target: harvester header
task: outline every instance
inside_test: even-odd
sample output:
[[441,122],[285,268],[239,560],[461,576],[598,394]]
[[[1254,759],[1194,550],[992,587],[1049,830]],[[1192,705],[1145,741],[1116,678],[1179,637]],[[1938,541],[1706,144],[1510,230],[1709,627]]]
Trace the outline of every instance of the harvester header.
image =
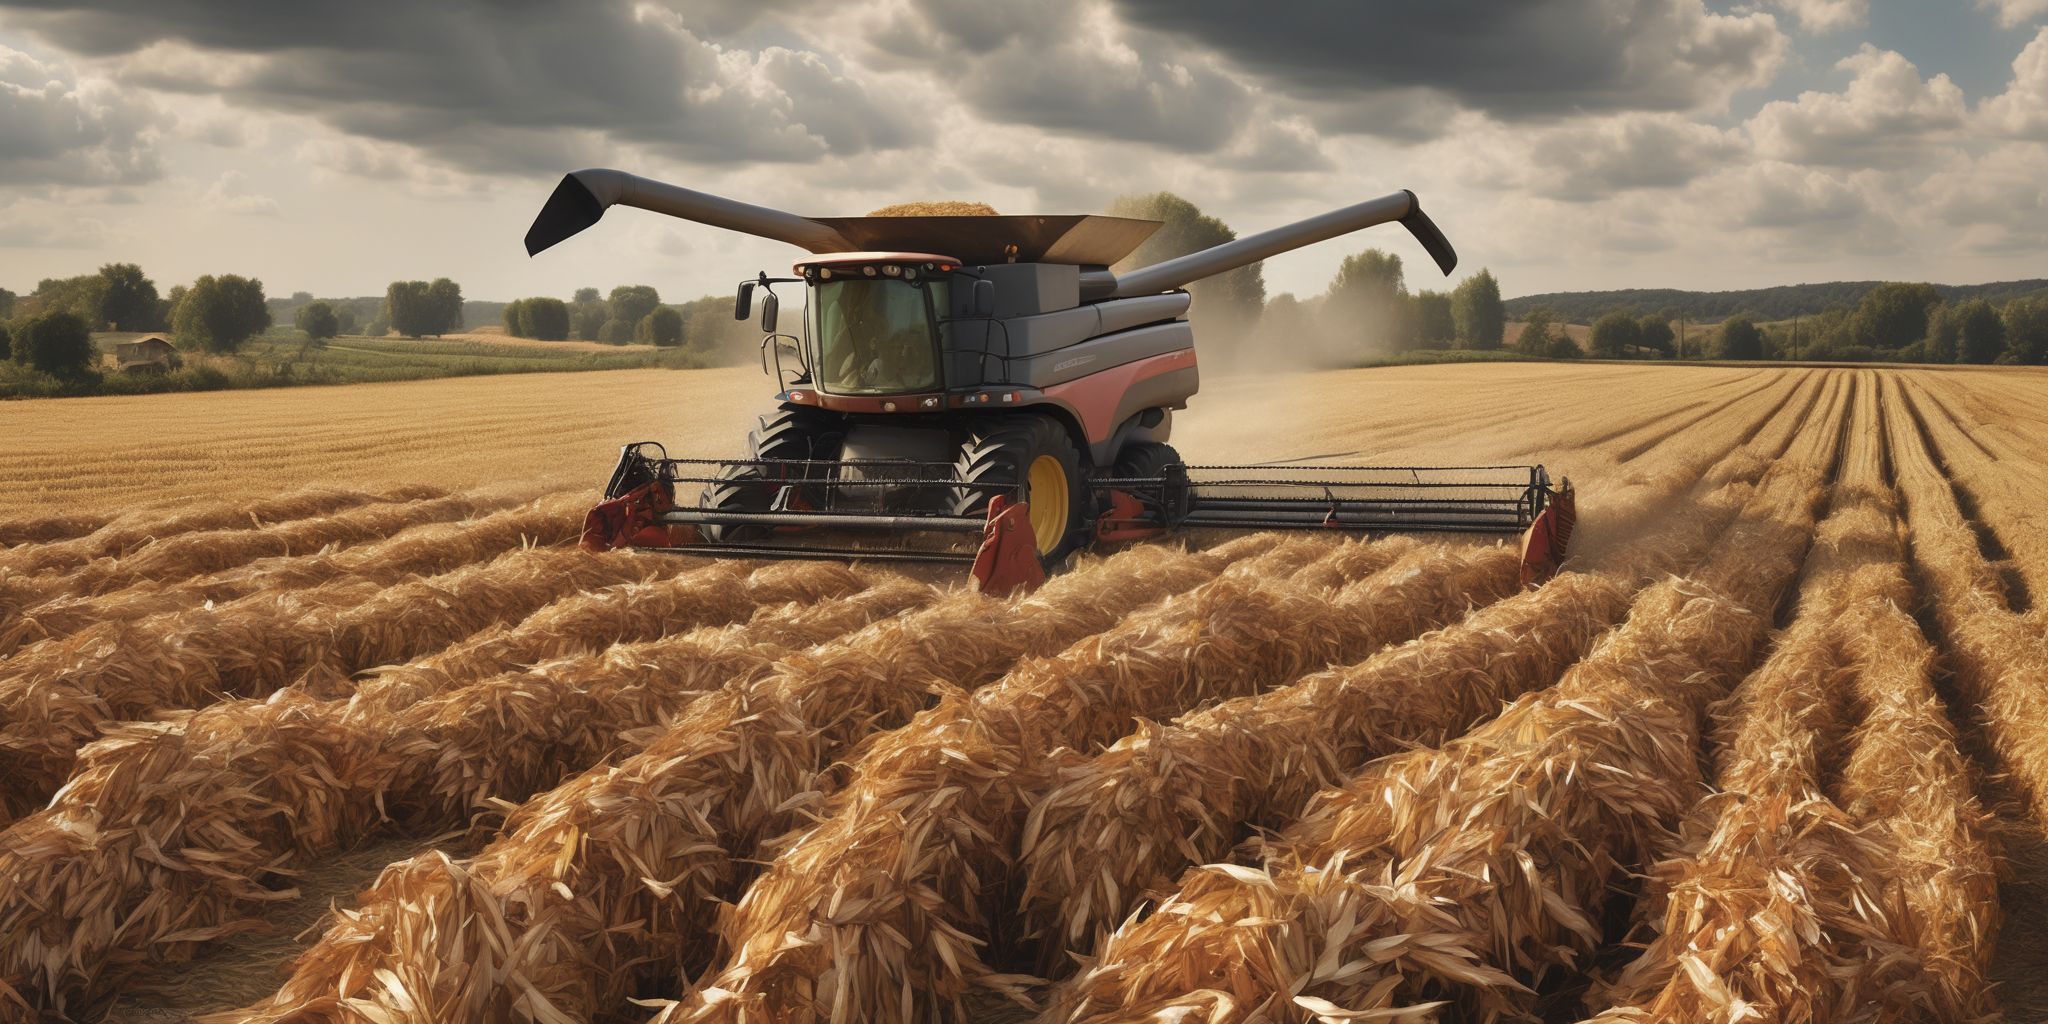
[[[808,252],[787,278],[759,274],[740,283],[734,315],[748,320],[760,298],[764,368],[776,378],[776,408],[750,437],[750,459],[675,459],[653,441],[628,444],[585,531],[587,547],[636,546],[751,557],[897,558],[970,562],[985,589],[1033,583],[1084,543],[1124,543],[1180,528],[1522,532],[1526,579],[1546,577],[1562,559],[1573,518],[1570,484],[1554,486],[1542,466],[1447,468],[1303,465],[1188,466],[1167,443],[1173,411],[1184,409],[1199,385],[1186,285],[1301,247],[1381,224],[1400,223],[1448,275],[1458,256],[1410,191],[1400,191],[1120,274],[1111,270],[1159,228],[1158,222],[1096,215],[805,217],[603,168],[565,175],[525,235],[534,255],[596,224],[610,207],[624,205],[787,243]],[[780,330],[776,285],[800,286],[807,297],[798,334]],[[851,533],[892,538],[888,546],[818,543],[809,535]],[[943,543],[948,537],[981,541],[968,551]],[[699,491],[693,506],[678,504],[681,488]]]

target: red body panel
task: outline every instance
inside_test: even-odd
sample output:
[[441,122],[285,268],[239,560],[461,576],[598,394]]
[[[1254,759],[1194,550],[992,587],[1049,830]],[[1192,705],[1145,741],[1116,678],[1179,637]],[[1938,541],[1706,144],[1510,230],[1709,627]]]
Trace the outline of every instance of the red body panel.
[[1192,348],[1169,352],[1102,370],[1074,380],[1045,388],[1042,393],[1046,399],[1057,402],[1071,409],[1080,421],[1089,443],[1103,442],[1119,426],[1116,415],[1121,400],[1136,382],[1158,375],[1195,366],[1197,358]]

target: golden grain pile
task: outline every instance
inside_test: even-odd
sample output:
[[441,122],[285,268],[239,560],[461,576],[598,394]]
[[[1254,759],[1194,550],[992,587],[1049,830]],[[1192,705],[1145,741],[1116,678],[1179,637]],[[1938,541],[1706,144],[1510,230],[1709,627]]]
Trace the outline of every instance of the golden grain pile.
[[[734,562],[573,549],[588,491],[543,472],[507,473],[502,449],[603,470],[614,427],[500,441],[478,437],[567,400],[524,379],[356,389],[344,408],[162,396],[166,437],[235,425],[248,438],[297,433],[291,456],[245,441],[252,460],[320,459],[341,473],[285,492],[253,477],[122,479],[119,445],[0,495],[0,1021],[200,1015],[216,1022],[929,1021],[1028,1016],[1054,1021],[1975,1021],[2039,1016],[2011,984],[2031,972],[2037,912],[2002,913],[2001,849],[2048,823],[2048,537],[2045,381],[2026,372],[1475,365],[1222,382],[1212,400],[1229,414],[1177,424],[1184,449],[1227,462],[1295,451],[1369,451],[1373,462],[1546,462],[1579,482],[1583,514],[1569,572],[1519,593],[1511,547],[1447,537],[1206,536],[1084,557],[1037,592],[999,597],[881,565]],[[740,406],[725,375],[632,374],[649,392],[613,395],[630,428],[672,437],[674,389],[701,379],[703,411]],[[43,466],[87,427],[56,402],[0,470]],[[912,203],[875,216],[992,215],[981,203]],[[374,880],[345,873],[372,843],[403,850]],[[85,509],[23,504],[93,494]]]

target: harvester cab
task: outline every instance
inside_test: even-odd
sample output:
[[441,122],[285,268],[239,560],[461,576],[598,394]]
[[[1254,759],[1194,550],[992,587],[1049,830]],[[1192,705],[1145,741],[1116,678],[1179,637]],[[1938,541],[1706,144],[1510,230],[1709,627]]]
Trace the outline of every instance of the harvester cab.
[[[735,316],[761,319],[763,368],[776,380],[775,410],[761,417],[744,459],[674,458],[655,441],[627,444],[583,535],[587,548],[630,546],[742,557],[869,558],[965,562],[984,590],[1034,585],[1078,547],[1136,540],[1183,528],[1522,532],[1525,583],[1549,576],[1564,556],[1574,516],[1569,482],[1554,486],[1541,465],[1460,468],[1309,465],[1188,466],[1168,443],[1173,416],[1197,391],[1198,377],[1186,284],[1292,249],[1377,224],[1398,221],[1416,237],[1447,275],[1457,256],[1410,192],[1399,192],[1123,274],[1109,270],[1159,228],[1156,222],[1104,216],[885,216],[807,219],[609,170],[583,170],[564,177],[525,237],[534,254],[596,223],[610,206],[626,205],[791,243],[807,251],[785,278],[762,273],[738,286]],[[800,322],[786,323],[779,285],[804,298]]]

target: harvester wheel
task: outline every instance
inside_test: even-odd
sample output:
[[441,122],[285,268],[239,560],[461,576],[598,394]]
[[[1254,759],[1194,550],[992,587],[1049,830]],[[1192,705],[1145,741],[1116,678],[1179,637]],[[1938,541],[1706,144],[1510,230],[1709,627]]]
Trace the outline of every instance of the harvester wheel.
[[1168,467],[1183,464],[1183,460],[1177,451],[1167,443],[1142,441],[1128,444],[1118,454],[1112,475],[1117,478],[1134,479],[1156,479],[1164,476]]
[[[749,434],[750,458],[758,460],[800,460],[833,461],[839,459],[845,426],[835,417],[813,409],[781,409],[758,418],[758,428]],[[756,512],[768,512],[781,489],[767,482],[781,478],[758,466],[737,465],[724,467],[717,475],[720,482],[706,485],[698,501],[699,508]],[[699,532],[710,543],[760,540],[768,532],[764,527],[704,525]],[[824,477],[830,471],[817,469],[807,476]]]
[[1080,455],[1064,428],[1047,416],[1026,414],[978,423],[962,446],[956,463],[953,514],[964,516],[985,516],[990,499],[997,495],[1019,498],[1027,503],[1037,552],[1048,567],[1065,558],[1083,539],[1084,512],[1088,490],[1081,474]]

